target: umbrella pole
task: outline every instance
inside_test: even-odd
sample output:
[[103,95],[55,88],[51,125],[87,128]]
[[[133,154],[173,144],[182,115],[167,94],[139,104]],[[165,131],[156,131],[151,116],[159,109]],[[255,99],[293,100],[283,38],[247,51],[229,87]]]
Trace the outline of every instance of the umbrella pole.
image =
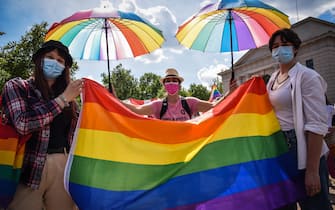
[[104,26],[105,32],[106,43],[107,51],[107,59],[108,75],[108,86],[110,93],[113,93],[111,82],[110,70],[109,57],[109,52],[108,39],[107,30],[108,32],[107,27],[107,20],[105,17],[104,21],[106,22],[104,22],[105,28]]
[[231,56],[231,81],[235,80],[234,79],[234,75],[233,62],[234,57],[233,59],[233,48],[232,33],[232,15],[231,10],[233,9],[228,9],[229,14],[229,18],[228,21],[229,19],[230,33],[230,40]]

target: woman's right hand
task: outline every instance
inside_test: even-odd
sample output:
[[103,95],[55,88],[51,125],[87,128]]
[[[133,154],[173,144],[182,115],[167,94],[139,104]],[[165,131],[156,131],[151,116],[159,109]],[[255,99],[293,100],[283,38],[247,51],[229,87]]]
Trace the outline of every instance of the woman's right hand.
[[79,79],[77,80],[71,81],[68,85],[63,93],[63,95],[66,99],[69,102],[74,101],[77,96],[81,93],[84,83],[85,82],[81,79]]

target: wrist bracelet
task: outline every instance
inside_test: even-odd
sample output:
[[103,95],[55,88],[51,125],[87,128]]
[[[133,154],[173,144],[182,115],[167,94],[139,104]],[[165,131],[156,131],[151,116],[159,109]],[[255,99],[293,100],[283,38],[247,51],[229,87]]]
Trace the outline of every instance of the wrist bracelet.
[[59,96],[59,97],[64,104],[64,107],[68,107],[69,105],[69,103],[63,94],[62,94],[60,95]]
[[56,103],[60,105],[62,109],[66,106],[65,105],[64,102],[59,98],[61,97],[58,97],[54,99],[56,100],[54,101],[58,102]]

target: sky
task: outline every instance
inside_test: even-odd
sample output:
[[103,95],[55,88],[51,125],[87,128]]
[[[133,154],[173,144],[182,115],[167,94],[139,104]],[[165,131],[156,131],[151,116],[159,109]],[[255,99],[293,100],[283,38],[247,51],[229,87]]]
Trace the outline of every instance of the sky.
[[[162,47],[147,55],[143,55],[138,57],[120,60],[111,60],[110,64],[112,68],[121,63],[124,68],[131,70],[131,74],[138,78],[146,72],[151,72],[156,74],[162,76],[167,68],[176,68],[181,76],[185,79],[183,86],[187,89],[191,83],[201,84],[209,88],[210,84],[217,78],[217,73],[225,69],[230,68],[231,64],[230,53],[206,53],[199,51],[188,49],[179,44],[175,37],[175,34],[179,26],[187,19],[199,11],[199,9],[208,4],[216,2],[215,0],[109,0],[109,2],[116,9],[127,12],[133,12],[152,23],[156,27],[163,31],[165,41]],[[103,2],[108,0],[46,0],[0,0],[0,31],[7,33],[0,37],[0,47],[11,41],[19,41],[22,36],[35,24],[39,24],[45,20],[50,26],[55,22],[59,22],[67,17],[80,10],[84,10],[99,7]],[[335,23],[335,0],[264,0],[262,1],[278,9],[288,15],[291,24],[310,16]],[[76,78],[87,77],[97,81],[101,83],[101,73],[107,73],[107,61],[89,61],[77,60],[79,67],[79,71],[75,74]],[[234,52],[234,63],[243,55],[246,51]]]

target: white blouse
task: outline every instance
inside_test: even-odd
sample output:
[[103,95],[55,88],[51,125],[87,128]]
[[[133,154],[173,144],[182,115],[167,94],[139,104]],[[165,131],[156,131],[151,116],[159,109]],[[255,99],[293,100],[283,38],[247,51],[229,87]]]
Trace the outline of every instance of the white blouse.
[[[298,168],[302,169],[306,168],[307,152],[307,141],[305,132],[308,131],[324,136],[328,132],[327,117],[327,113],[325,108],[325,96],[327,85],[323,78],[315,71],[304,66],[299,63],[297,63],[288,73],[291,86],[292,107],[294,128],[297,136],[298,156]],[[269,92],[278,71],[275,71],[272,75],[267,85],[267,90]],[[325,142],[323,142],[321,156],[328,152],[328,148]]]

